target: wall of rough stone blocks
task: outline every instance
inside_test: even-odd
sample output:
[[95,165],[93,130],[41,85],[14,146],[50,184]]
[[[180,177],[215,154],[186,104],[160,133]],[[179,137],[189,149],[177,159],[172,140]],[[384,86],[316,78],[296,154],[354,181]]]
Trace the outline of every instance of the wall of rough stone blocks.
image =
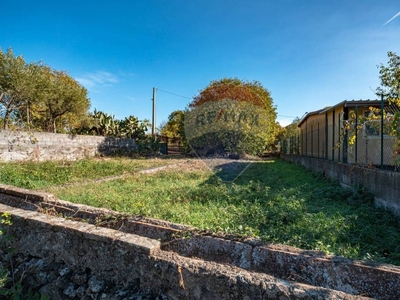
[[137,145],[133,139],[93,136],[78,135],[35,132],[29,132],[2,130],[0,132],[0,161],[19,161],[32,160],[36,161],[55,160],[75,160],[94,156],[100,154],[109,155],[115,153],[129,153],[137,150]]
[[[214,236],[190,235],[190,230],[187,226],[147,218],[123,215],[107,210],[63,201],[47,193],[30,191],[0,184],[0,213],[7,212],[11,214],[12,226],[2,229],[14,238],[10,245],[17,250],[10,259],[7,255],[0,255],[0,262],[15,261],[14,269],[21,270],[28,285],[31,281],[35,287],[52,299],[88,299],[82,296],[89,296],[93,299],[127,299],[139,289],[157,299],[359,299],[400,299],[400,269],[396,266],[366,263],[337,257],[328,256],[321,252],[301,250],[289,246],[268,244],[252,239],[238,241]],[[105,215],[108,222],[95,223]],[[184,233],[185,238],[179,238],[181,229]],[[30,267],[22,270],[23,264]]]

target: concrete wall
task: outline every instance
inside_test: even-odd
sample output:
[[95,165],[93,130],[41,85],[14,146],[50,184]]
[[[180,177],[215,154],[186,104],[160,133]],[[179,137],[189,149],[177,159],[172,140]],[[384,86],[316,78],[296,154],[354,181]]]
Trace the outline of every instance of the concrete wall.
[[106,154],[131,152],[137,150],[137,145],[133,139],[92,136],[76,135],[35,132],[28,132],[0,130],[0,160],[5,161],[11,161],[34,160],[40,161],[49,160],[74,160],[82,158],[91,157],[97,154]]
[[[356,163],[368,165],[372,165],[379,166],[381,163],[381,136],[366,136],[365,130],[360,130],[357,135],[357,163],[355,160],[355,145],[349,145],[348,152],[348,163]],[[397,137],[393,136],[384,135],[383,140],[383,164],[393,166],[398,164],[399,157],[395,152],[395,147],[397,143]]]
[[342,186],[349,187],[355,187],[361,185],[374,194],[376,205],[381,206],[391,211],[398,216],[400,216],[400,173],[372,168],[335,162],[322,159],[293,155],[281,154],[282,158],[288,161],[299,164],[315,172],[322,173],[331,178],[339,181]]
[[[135,286],[148,293],[161,293],[165,296],[157,299],[354,299],[365,299],[370,296],[379,299],[398,299],[400,295],[400,268],[388,265],[373,265],[325,255],[321,252],[307,251],[286,246],[265,244],[258,240],[238,241],[210,236],[191,234],[191,228],[182,225],[151,219],[123,215],[110,211],[62,201],[47,193],[41,193],[0,185],[0,213],[9,212],[12,216],[13,225],[3,230],[14,237],[11,245],[19,251],[12,253],[15,263],[14,269],[21,269],[22,256],[31,258],[29,265],[34,268],[26,270],[24,278],[29,278],[42,293],[49,295],[51,299],[72,299],[85,293],[93,299],[128,299],[126,294],[109,290],[114,286]],[[46,273],[46,266],[58,266],[56,276]],[[3,255],[0,259],[8,262],[10,257]]]

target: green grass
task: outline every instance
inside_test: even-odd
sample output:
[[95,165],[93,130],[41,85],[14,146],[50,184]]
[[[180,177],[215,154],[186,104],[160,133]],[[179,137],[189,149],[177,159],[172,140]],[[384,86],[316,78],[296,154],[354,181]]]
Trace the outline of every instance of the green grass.
[[[203,229],[237,235],[257,237],[270,242],[286,244],[305,249],[321,250],[329,254],[340,255],[350,258],[372,260],[400,265],[400,228],[398,219],[384,210],[374,208],[372,196],[361,189],[354,191],[344,190],[336,183],[308,171],[302,167],[279,160],[253,163],[234,183],[223,183],[208,171],[193,168],[186,171],[182,168],[144,175],[135,174],[116,180],[63,188],[55,181],[45,186],[47,190],[54,193],[61,199],[115,210],[132,214],[137,214],[190,225]],[[78,178],[91,178],[106,174],[99,169],[99,173],[88,175]],[[130,169],[137,163],[141,169],[143,161],[131,161]],[[116,159],[115,165],[124,164]],[[47,166],[47,173],[52,171]]]
[[78,183],[84,181],[116,175],[120,175],[126,173],[134,173],[141,170],[178,162],[175,160],[168,160],[154,159],[150,160],[144,159],[112,158],[114,159],[86,159],[73,162],[71,161],[63,161],[27,162],[0,163],[0,183],[31,189],[41,189],[52,186],[73,183]]

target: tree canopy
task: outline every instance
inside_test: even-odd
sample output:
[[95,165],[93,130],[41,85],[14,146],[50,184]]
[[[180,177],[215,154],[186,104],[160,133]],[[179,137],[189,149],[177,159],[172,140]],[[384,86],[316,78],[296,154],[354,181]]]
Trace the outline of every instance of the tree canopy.
[[381,82],[381,87],[376,90],[378,94],[383,92],[389,95],[390,100],[400,104],[400,56],[396,55],[396,53],[388,51],[389,62],[387,66],[383,65],[384,64],[380,65],[379,70]]
[[185,113],[185,130],[186,138],[193,150],[200,156],[205,155],[229,153],[242,154],[261,154],[269,144],[273,143],[277,128],[276,123],[276,109],[269,91],[262,86],[260,82],[256,81],[251,82],[234,78],[224,78],[222,79],[213,81],[197,95],[189,105],[188,109]]
[[184,130],[184,111],[182,110],[175,110],[169,115],[168,120],[162,127],[161,130],[161,134],[168,137],[169,138],[184,138],[185,135]]
[[[389,107],[393,106],[391,110],[384,109],[382,112],[380,108],[369,106],[369,113],[357,114],[355,110],[350,110],[348,120],[346,120],[344,124],[346,130],[342,132],[348,136],[349,145],[354,145],[358,132],[364,129],[368,132],[373,132],[375,133],[382,132],[389,135],[400,137],[400,114],[398,110],[400,106],[400,57],[393,52],[389,51],[388,56],[389,60],[387,65],[380,64],[379,69],[379,77],[381,81],[381,86],[376,89],[376,94],[379,96],[384,95],[389,101]],[[394,147],[398,149],[398,138]],[[380,121],[383,115],[383,129],[381,121]]]
[[87,90],[82,86],[66,72],[55,70],[41,63],[26,63],[22,56],[15,56],[11,48],[4,52],[0,49],[0,104],[2,111],[4,130],[9,127],[11,119],[17,120],[20,125],[53,132],[62,131],[67,127],[71,127],[76,122],[85,117],[90,106],[90,101],[87,95]]
[[33,86],[31,78],[32,72],[32,67],[26,64],[22,56],[15,56],[11,48],[5,53],[0,48],[0,104],[2,107],[2,113],[4,117],[3,124],[4,129],[8,128],[10,120],[17,111],[23,108],[27,101],[32,95],[32,90]]

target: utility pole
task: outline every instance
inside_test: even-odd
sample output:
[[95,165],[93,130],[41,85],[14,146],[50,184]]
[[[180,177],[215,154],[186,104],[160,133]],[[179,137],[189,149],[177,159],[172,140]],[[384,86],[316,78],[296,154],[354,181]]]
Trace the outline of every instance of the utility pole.
[[154,139],[155,137],[155,131],[156,115],[156,87],[153,87],[153,91],[152,108],[152,135]]
[[384,95],[382,90],[381,99],[381,134],[380,138],[381,138],[381,159],[380,169],[383,169],[384,146],[383,142],[384,120]]

